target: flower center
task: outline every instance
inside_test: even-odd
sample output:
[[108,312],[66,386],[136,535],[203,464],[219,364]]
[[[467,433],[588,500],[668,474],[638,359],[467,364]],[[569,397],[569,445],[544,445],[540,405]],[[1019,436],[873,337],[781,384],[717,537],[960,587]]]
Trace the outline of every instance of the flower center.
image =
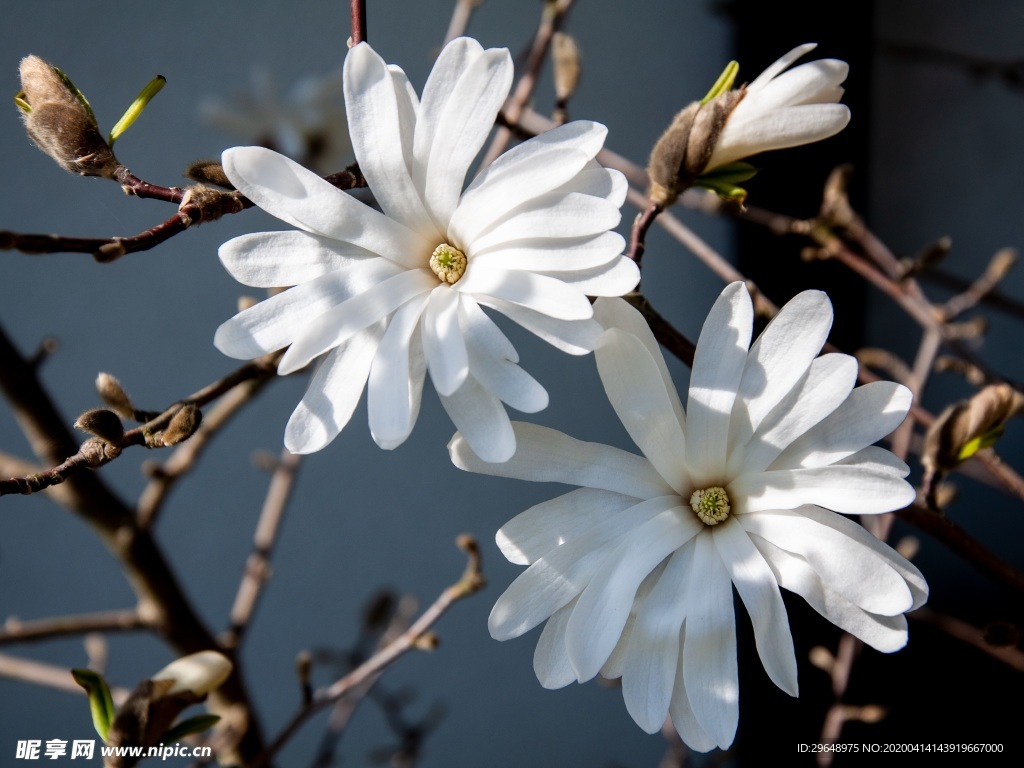
[[700,520],[709,526],[714,526],[724,521],[728,516],[731,509],[730,503],[727,493],[722,487],[715,486],[706,489],[694,491],[690,499],[690,505]]
[[467,267],[467,258],[462,251],[446,243],[442,243],[435,248],[429,260],[429,266],[442,282],[453,284],[461,278]]

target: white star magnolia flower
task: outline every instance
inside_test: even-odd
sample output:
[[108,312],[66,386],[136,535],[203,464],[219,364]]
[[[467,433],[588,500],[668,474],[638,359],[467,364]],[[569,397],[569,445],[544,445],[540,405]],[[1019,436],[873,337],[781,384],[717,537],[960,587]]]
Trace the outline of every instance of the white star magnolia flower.
[[282,98],[270,72],[261,67],[252,71],[250,90],[237,94],[233,99],[207,98],[200,103],[199,113],[207,123],[226,133],[249,142],[269,146],[295,160],[325,173],[336,172],[353,161],[353,152],[346,125],[342,71],[337,71],[321,76],[309,75],[298,81]]
[[752,619],[758,653],[769,676],[783,691],[797,695],[797,665],[780,586],[798,594],[830,621],[883,652],[897,651],[908,639],[904,613],[923,604],[928,588],[917,568],[842,514],[874,514],[901,508],[915,499],[904,462],[872,443],[891,432],[904,418],[912,399],[906,387],[884,381],[854,388],[857,364],[842,353],[817,357],[831,325],[831,304],[822,292],[804,292],[787,304],[748,352],[754,312],[741,282],[727,287],[711,310],[698,342],[685,415],[656,342],[640,315],[621,300],[598,300],[595,314],[607,329],[594,352],[606,393],[643,457],[601,444],[581,442],[545,427],[516,423],[518,450],[508,464],[484,464],[457,433],[449,448],[458,467],[491,475],[574,484],[582,488],[524,511],[498,531],[497,543],[510,562],[529,566],[497,601],[488,620],[492,636],[500,640],[516,637],[547,620],[536,647],[534,667],[541,684],[552,689],[595,677],[621,678],[625,705],[637,724],[652,734],[670,717],[684,741],[699,752],[732,744],[739,716],[733,586]]
[[845,105],[836,103],[845,91],[840,84],[845,81],[849,68],[846,62],[833,59],[816,60],[785,71],[793,63],[817,46],[811,42],[795,48],[770,66],[745,88],[745,94],[730,114],[705,170],[713,168],[767,151],[797,146],[822,140],[836,134],[846,126],[850,119],[850,109]]
[[587,295],[616,296],[633,289],[640,276],[634,263],[623,256],[624,238],[608,230],[618,224],[627,184],[620,173],[602,168],[593,159],[603,144],[606,128],[593,122],[576,121],[527,141],[498,158],[462,191],[467,170],[487,137],[512,82],[513,66],[507,49],[483,50],[475,40],[460,38],[441,51],[419,102],[402,70],[389,66],[365,43],[350,49],[344,67],[346,104],[357,161],[384,213],[371,209],[283,156],[260,148],[235,148],[224,152],[223,165],[231,182],[257,205],[300,230],[244,235],[221,246],[220,256],[231,275],[249,286],[296,286],[235,316],[218,329],[214,342],[225,354],[246,359],[289,346],[278,368],[283,375],[327,353],[286,428],[285,443],[295,453],[320,450],[344,428],[366,386],[370,431],[380,447],[393,449],[408,437],[417,417],[426,370],[446,410],[481,458],[503,462],[515,451],[515,438],[502,401],[526,413],[546,408],[547,392],[517,365],[516,349],[480,307],[493,308],[568,353],[587,354],[601,331]]

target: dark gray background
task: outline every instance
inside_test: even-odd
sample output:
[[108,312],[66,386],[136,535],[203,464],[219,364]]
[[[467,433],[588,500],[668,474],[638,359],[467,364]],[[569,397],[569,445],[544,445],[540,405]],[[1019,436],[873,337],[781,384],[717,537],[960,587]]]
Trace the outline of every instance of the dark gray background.
[[[494,530],[526,506],[561,492],[560,488],[463,475],[451,467],[443,447],[454,429],[429,391],[417,427],[405,446],[383,453],[370,440],[362,406],[337,441],[305,462],[274,560],[274,573],[243,653],[246,670],[266,732],[275,734],[299,702],[292,661],[302,648],[350,646],[356,635],[360,606],[381,586],[416,594],[425,605],[460,572],[464,561],[451,542],[464,530],[481,539],[489,588],[453,610],[437,627],[443,643],[435,653],[409,656],[384,678],[386,688],[414,688],[413,717],[442,702],[447,716],[426,744],[425,766],[655,766],[665,745],[631,723],[618,691],[594,684],[544,692],[532,674],[534,634],[505,644],[490,640],[485,623],[491,604],[520,569],[505,563],[493,543]],[[864,153],[868,221],[901,256],[944,234],[954,237],[949,269],[972,277],[998,247],[1023,243],[1020,139],[1024,110],[1021,92],[942,64],[897,56],[886,43],[917,43],[1009,60],[1022,54],[1024,6],[1005,0],[971,3],[905,1],[876,4],[867,59],[849,82],[869,108],[854,113],[867,143],[845,151]],[[247,85],[253,64],[267,65],[281,87],[341,65],[348,28],[347,2],[172,4],[67,0],[9,4],[0,33],[1,92],[15,94],[20,56],[37,53],[66,71],[86,94],[106,129],[152,74],[165,74],[169,85],[116,147],[120,158],[139,176],[158,184],[178,184],[183,166],[235,143],[199,122],[196,106],[205,95],[229,96]],[[281,228],[278,221],[252,211],[183,234],[161,248],[100,266],[86,256],[0,254],[0,321],[24,351],[53,334],[61,344],[42,374],[68,419],[98,403],[91,383],[99,370],[116,374],[143,407],[160,408],[234,368],[211,344],[213,332],[248,290],[234,282],[215,259],[218,244],[241,232]],[[728,58],[739,57],[742,81],[804,39],[777,33],[759,61],[732,50],[733,24],[720,3],[580,1],[569,23],[584,55],[584,79],[570,112],[609,125],[608,146],[640,163],[676,109],[704,93]],[[192,598],[213,629],[224,626],[269,478],[249,461],[254,449],[279,450],[285,423],[306,383],[294,378],[274,383],[213,445],[201,468],[177,487],[157,531]],[[133,599],[113,560],[78,521],[40,497],[0,500],[0,615],[30,618],[129,606]],[[976,713],[1011,678],[976,654],[912,622],[910,650],[892,658],[866,652],[862,669],[874,686],[853,689],[857,701],[898,700],[893,717],[906,741],[972,736],[987,741],[1010,741],[998,719]],[[165,203],[128,199],[110,182],[69,177],[27,143],[12,104],[0,121],[0,228],[74,235],[128,235],[144,230],[173,213]],[[828,683],[804,661],[808,644],[834,641],[831,629],[791,600],[804,696],[798,704],[771,688],[754,657],[741,659],[741,747],[753,755],[788,755],[818,734]],[[551,406],[534,419],[583,438],[629,445],[601,391],[592,360],[568,357],[510,329],[526,368],[550,390]],[[371,0],[369,37],[379,54],[404,67],[419,90],[447,26],[451,2]],[[85,700],[0,680],[0,761],[10,765],[18,738],[92,738]],[[662,312],[693,338],[722,283],[657,231],[650,238],[644,289]],[[1006,595],[927,538],[918,563],[934,587],[932,604],[980,623],[1012,616]],[[956,509],[958,520],[1008,559],[1022,562],[1018,510],[998,493],[961,482],[970,496]],[[540,3],[487,0],[469,30],[486,46],[508,46],[516,56],[534,33]],[[171,658],[158,641],[135,635],[110,638],[110,679],[128,686]],[[798,183],[815,190],[842,153],[831,154],[824,169],[802,165],[797,152],[788,166],[780,155],[751,186],[753,204],[775,184]],[[869,294],[868,340],[913,355],[917,331]],[[341,749],[346,764],[363,764],[369,751],[392,738],[377,707],[359,712]],[[1009,375],[1021,378],[1018,324],[995,313],[985,357]],[[141,460],[165,457],[132,450],[102,473],[129,500],[142,490]],[[74,667],[86,661],[79,641],[1,649]],[[732,252],[732,226],[684,211],[683,219],[718,248]],[[318,719],[285,752],[281,765],[307,766],[322,728]],[[0,451],[28,453],[7,409],[0,410]],[[945,375],[925,401],[933,408],[966,389]],[[1012,425],[1001,450],[1011,462],[1021,457],[1020,425]],[[755,743],[748,734],[765,735],[764,723],[774,723],[775,742]],[[970,678],[946,671],[951,660],[972,670]],[[780,3],[779,14],[803,14],[802,4]],[[538,109],[549,109],[551,89],[539,90]],[[871,14],[871,5],[847,4],[848,13]],[[838,20],[820,16],[823,40]],[[940,727],[948,717],[965,728],[963,734]],[[676,381],[685,387],[686,370],[672,363]],[[852,730],[863,741],[885,731]],[[1020,275],[1004,286],[1022,295]]]

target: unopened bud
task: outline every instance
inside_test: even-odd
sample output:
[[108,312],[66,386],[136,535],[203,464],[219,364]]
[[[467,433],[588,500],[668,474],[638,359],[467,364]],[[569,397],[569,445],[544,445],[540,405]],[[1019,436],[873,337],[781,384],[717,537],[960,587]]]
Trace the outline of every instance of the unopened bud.
[[560,104],[564,104],[572,95],[576,89],[580,80],[581,68],[579,51],[574,38],[564,32],[556,32],[552,39],[552,50],[554,70],[554,83],[556,98]]
[[172,681],[171,686],[163,693],[164,697],[188,692],[201,697],[220,686],[228,677],[232,669],[232,664],[225,656],[215,651],[208,650],[192,654],[178,659],[165,667],[150,678],[153,682]]
[[706,102],[694,102],[678,113],[652,150],[648,166],[648,171],[651,187],[649,196],[652,201],[665,207],[670,206],[684,190],[694,185],[707,166],[730,113],[744,96],[745,90],[726,91]]
[[128,395],[116,377],[102,371],[97,377],[95,384],[97,392],[106,404],[123,419],[134,419],[135,409]]
[[176,412],[163,434],[163,445],[171,446],[182,442],[192,436],[201,424],[202,416],[200,409],[189,402]]
[[996,384],[984,388],[969,400],[959,402],[949,407],[939,416],[926,433],[922,462],[931,472],[949,470],[972,456],[979,450],[995,443],[1002,434],[1009,419],[1024,412],[1024,396],[1008,384]]
[[222,164],[215,160],[203,160],[190,164],[184,174],[187,178],[202,184],[210,184],[231,190],[236,189],[224,172]]
[[85,412],[79,416],[74,425],[77,429],[91,434],[110,444],[118,444],[124,436],[123,424],[117,414],[109,410],[103,409],[94,409]]
[[21,110],[26,130],[31,140],[65,170],[73,174],[112,178],[120,165],[100,131],[88,102],[63,73],[37,56],[28,56],[21,61],[20,70],[22,91],[15,100]]

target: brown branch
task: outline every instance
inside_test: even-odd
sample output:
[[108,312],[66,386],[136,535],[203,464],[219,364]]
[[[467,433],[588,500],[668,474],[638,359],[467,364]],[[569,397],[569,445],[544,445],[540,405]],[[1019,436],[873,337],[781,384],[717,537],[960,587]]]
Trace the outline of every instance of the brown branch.
[[[1024,302],[1003,293],[996,288],[985,293],[981,298],[982,304],[1024,320]],[[968,291],[973,283],[968,280],[941,270],[930,270],[921,274],[922,279],[960,291]]]
[[113,175],[113,179],[121,184],[123,190],[126,194],[142,198],[155,199],[180,205],[185,196],[185,190],[177,187],[165,187],[151,184],[140,179],[130,172],[127,167],[121,165]]
[[986,641],[985,631],[952,616],[940,613],[928,607],[922,607],[907,616],[936,627],[948,635],[976,648],[1007,665],[1018,672],[1024,672],[1024,653],[1019,648],[1012,646],[995,646]]
[[95,632],[124,632],[148,629],[148,625],[136,609],[117,610],[23,621],[14,617],[7,618],[0,630],[0,645],[35,641],[72,635],[79,635]]
[[353,46],[367,40],[366,5],[366,0],[350,0],[351,30],[351,42]]
[[253,550],[246,563],[244,573],[231,611],[229,629],[219,637],[223,647],[237,648],[253,616],[264,585],[270,578],[270,560],[280,525],[289,501],[302,457],[283,449],[273,474],[254,535]]
[[454,8],[444,40],[444,45],[446,45],[454,39],[465,34],[474,11],[481,4],[482,0],[456,0]]
[[696,349],[696,345],[680,332],[659,314],[642,294],[634,292],[622,297],[642,314],[657,341],[687,366],[692,367]]
[[663,210],[661,204],[651,202],[642,213],[637,215],[631,231],[631,238],[627,256],[636,263],[638,267],[642,267],[642,259],[644,252],[646,235],[652,223]]
[[327,687],[317,690],[310,701],[303,706],[264,752],[256,759],[251,768],[264,768],[311,716],[322,709],[335,703],[343,697],[363,685],[408,652],[416,648],[431,628],[453,604],[479,591],[485,584],[480,567],[480,556],[476,542],[470,536],[462,535],[457,539],[457,543],[468,555],[467,567],[459,581],[445,589],[433,604],[404,632],[351,672]]
[[[72,678],[69,668],[5,654],[0,654],[0,677],[55,689],[77,695],[85,696],[86,692]],[[112,688],[111,693],[115,702],[123,702],[130,692],[122,688]]]

